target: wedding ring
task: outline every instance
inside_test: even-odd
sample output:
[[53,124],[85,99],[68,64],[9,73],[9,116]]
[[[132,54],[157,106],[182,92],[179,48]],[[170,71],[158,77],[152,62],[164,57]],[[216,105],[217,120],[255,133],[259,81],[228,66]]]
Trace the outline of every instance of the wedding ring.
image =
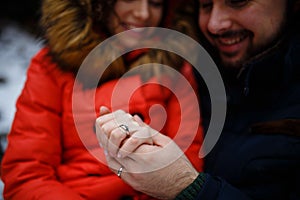
[[123,124],[119,125],[119,126],[124,133],[128,136],[130,136],[129,127],[127,125]]
[[123,167],[121,166],[117,172],[117,176],[120,177],[121,177],[122,171],[123,171]]

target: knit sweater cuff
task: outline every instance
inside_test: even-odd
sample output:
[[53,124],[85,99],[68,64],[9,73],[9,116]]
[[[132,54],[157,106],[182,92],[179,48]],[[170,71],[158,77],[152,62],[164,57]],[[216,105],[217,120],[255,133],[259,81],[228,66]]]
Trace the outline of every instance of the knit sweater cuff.
[[205,181],[206,177],[205,173],[201,172],[200,172],[197,178],[186,188],[180,193],[176,196],[175,200],[192,200],[196,199],[197,196],[203,186],[203,185]]

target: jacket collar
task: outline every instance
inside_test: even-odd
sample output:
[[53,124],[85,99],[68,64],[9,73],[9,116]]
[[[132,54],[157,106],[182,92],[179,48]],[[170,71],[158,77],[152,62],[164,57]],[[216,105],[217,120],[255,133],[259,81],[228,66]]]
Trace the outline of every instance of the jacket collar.
[[299,56],[300,48],[300,36],[295,35],[293,36],[290,35],[283,38],[270,48],[266,50],[260,54],[254,57],[250,60],[244,64],[237,76],[238,82],[243,85],[243,90],[244,96],[248,96],[255,93],[255,94],[265,93],[269,91],[277,90],[281,88],[286,86],[291,80],[295,78],[294,72],[299,71],[299,65],[300,59],[294,59]]

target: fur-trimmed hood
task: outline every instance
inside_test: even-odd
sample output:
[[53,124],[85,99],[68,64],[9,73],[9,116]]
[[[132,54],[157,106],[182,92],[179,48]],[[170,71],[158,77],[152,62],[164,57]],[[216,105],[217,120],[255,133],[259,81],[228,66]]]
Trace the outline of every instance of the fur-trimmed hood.
[[40,24],[44,33],[44,39],[50,50],[50,53],[55,62],[57,62],[62,69],[68,71],[76,71],[83,60],[91,50],[103,40],[100,35],[93,30],[93,13],[91,0],[59,0],[61,1],[53,0],[42,0],[42,10]]
[[[50,54],[55,62],[57,62],[64,71],[72,71],[76,73],[82,62],[92,49],[105,39],[105,34],[96,30],[95,25],[97,22],[97,8],[94,0],[42,0],[41,17],[40,24],[44,33],[43,34],[46,44],[49,48]],[[176,18],[174,14],[185,14],[189,13],[192,17],[192,0],[189,8],[182,6],[189,3],[180,3],[182,0],[172,1],[168,0],[170,7],[165,21],[169,23],[162,26],[182,31],[191,36],[194,37],[193,32],[189,30],[190,28],[184,27],[186,24],[191,24],[191,19],[186,18],[186,22],[182,23],[173,22]],[[176,12],[173,10],[181,8],[181,11],[176,10]],[[191,28],[196,28],[192,24]],[[193,34],[189,34],[188,32],[193,33]]]

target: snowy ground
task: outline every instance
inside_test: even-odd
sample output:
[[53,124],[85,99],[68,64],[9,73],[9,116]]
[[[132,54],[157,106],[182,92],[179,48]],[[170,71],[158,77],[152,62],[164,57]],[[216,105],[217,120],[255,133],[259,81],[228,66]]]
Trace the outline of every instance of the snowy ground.
[[25,79],[26,71],[30,61],[31,57],[38,51],[40,47],[40,42],[31,35],[23,30],[17,25],[13,23],[1,28],[0,37],[0,103],[0,133],[3,134],[7,133],[9,131],[14,114],[15,110],[15,103],[18,96],[23,86]]
[[[15,105],[17,98],[21,91],[25,80],[26,71],[30,61],[31,57],[39,50],[41,45],[39,41],[27,32],[21,28],[16,24],[10,23],[0,28],[0,130],[1,146],[4,151],[6,147],[6,135],[9,131],[14,116],[15,110]],[[0,181],[0,189],[2,192],[3,185]],[[2,199],[0,194],[0,200]]]

